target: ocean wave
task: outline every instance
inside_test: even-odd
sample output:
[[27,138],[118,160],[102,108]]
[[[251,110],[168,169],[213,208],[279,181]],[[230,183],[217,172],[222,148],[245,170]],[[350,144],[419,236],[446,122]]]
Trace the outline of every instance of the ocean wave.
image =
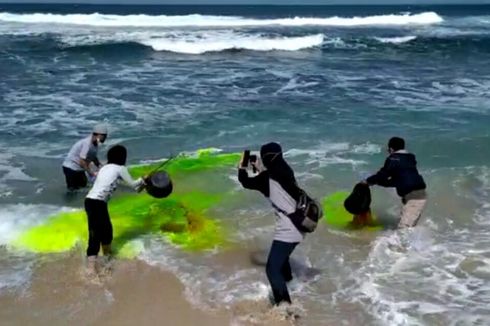
[[106,44],[129,43],[135,43],[150,47],[156,51],[164,51],[189,54],[201,54],[209,52],[218,52],[230,50],[242,50],[265,51],[281,50],[286,51],[295,51],[322,45],[324,38],[324,34],[319,34],[296,37],[279,37],[267,36],[256,34],[249,35],[227,31],[222,32],[214,31],[215,32],[177,33],[161,33],[157,34],[145,33],[127,33],[99,35],[95,34],[87,35],[63,36],[60,42],[67,47],[76,47],[93,46]]
[[403,36],[399,37],[388,37],[384,38],[380,37],[375,37],[376,40],[382,43],[400,44],[409,42],[414,40],[417,39],[417,36]]
[[173,16],[161,15],[157,16],[143,15],[106,15],[97,13],[91,14],[69,14],[65,15],[36,13],[32,14],[19,14],[4,12],[0,14],[0,21],[5,22],[32,24],[60,24],[108,27],[228,27],[267,26],[338,26],[342,27],[380,25],[393,25],[397,26],[406,25],[428,25],[444,22],[443,18],[434,12],[427,12],[416,14],[402,14],[380,15],[360,17],[329,17],[325,18],[303,17],[272,19],[257,19],[234,16],[212,16],[195,14],[182,16]]
[[[36,34],[36,37],[22,36],[14,38],[16,43],[23,42],[26,46],[39,50],[74,49],[81,48],[87,50],[93,47],[102,47],[116,51],[121,49],[125,51],[151,49],[155,51],[162,51],[189,54],[198,54],[236,50],[265,51],[297,51],[317,47],[327,51],[341,49],[362,50],[368,48],[374,49],[380,46],[394,46],[402,44],[410,45],[404,49],[426,47],[446,49],[454,45],[458,51],[468,49],[468,47],[487,49],[490,45],[490,35],[482,35],[470,37],[456,35],[434,35],[425,31],[405,36],[361,36],[354,38],[343,38],[336,36],[328,36],[322,33],[301,35],[281,32],[269,33],[230,30],[226,29],[201,31],[195,30],[163,31],[148,30],[138,31],[72,31],[68,32]],[[296,85],[293,80],[291,85],[287,85],[278,93],[306,85]]]
[[321,167],[333,165],[350,165],[354,167],[367,164],[367,160],[359,159],[359,155],[374,155],[380,152],[381,150],[379,145],[368,143],[354,145],[346,142],[339,143],[322,143],[313,148],[307,149],[301,149],[293,148],[285,152],[285,156],[288,158],[298,158],[303,156],[307,157],[301,159],[308,165],[317,164]]
[[0,265],[0,292],[13,290],[21,288],[28,283],[31,278],[35,261],[34,256],[28,253],[18,251],[12,252],[6,250],[21,233],[31,227],[38,225],[51,215],[63,211],[68,211],[69,208],[46,205],[24,204],[11,204],[3,205],[0,209],[0,248],[1,252]]
[[3,205],[0,211],[0,246],[9,245],[22,232],[31,227],[38,225],[47,218],[52,215],[64,211],[68,211],[71,209],[64,207],[60,207],[48,205],[20,204],[9,204],[7,205]]
[[[157,35],[149,37],[144,37],[125,35],[99,35],[95,33],[91,35],[44,35],[37,39],[27,38],[16,40],[19,45],[21,41],[25,48],[29,48],[39,51],[76,51],[105,53],[105,55],[116,54],[120,56],[132,56],[136,53],[151,51],[198,55],[209,53],[220,53],[230,51],[255,51],[260,52],[283,51],[300,51],[314,48],[329,53],[339,50],[362,51],[371,51],[404,45],[398,50],[411,52],[429,48],[434,50],[451,51],[465,53],[477,51],[487,51],[490,47],[490,36],[481,36],[469,38],[456,36],[443,38],[418,36],[414,39],[379,40],[374,37],[362,37],[354,39],[331,38],[323,34],[314,34],[302,36],[293,36],[250,34],[238,34],[228,39],[222,35],[217,37],[192,35],[180,36],[171,36]],[[301,89],[310,90],[317,85],[318,81],[306,82],[292,78],[273,94],[278,95],[285,93],[290,94]]]
[[217,52],[234,49],[239,50],[268,51],[278,50],[289,51],[293,51],[320,46],[323,42],[324,37],[321,33],[317,35],[313,35],[301,37],[287,37],[277,38],[255,37],[239,37],[232,39],[221,39],[223,40],[204,39],[192,41],[180,40],[171,40],[163,38],[159,39],[153,39],[140,42],[150,47],[157,51],[165,51],[190,54],[200,54],[208,52]]
[[485,28],[489,26],[490,24],[490,15],[482,15],[478,16],[469,16],[459,17],[452,20],[452,25],[460,27],[469,27],[467,26]]
[[285,154],[286,157],[291,157],[291,158],[303,156],[311,156],[309,157],[320,159],[325,157],[329,154],[341,155],[348,154],[370,155],[379,154],[381,151],[381,146],[371,143],[356,144],[352,144],[345,142],[340,142],[338,143],[320,143],[317,147],[309,149],[298,149],[294,148],[287,151]]

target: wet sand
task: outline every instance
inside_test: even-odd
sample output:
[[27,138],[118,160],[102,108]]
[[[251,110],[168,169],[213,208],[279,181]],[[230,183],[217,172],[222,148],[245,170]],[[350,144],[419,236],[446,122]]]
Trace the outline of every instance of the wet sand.
[[87,278],[84,267],[84,257],[77,253],[72,253],[67,256],[53,258],[38,264],[34,269],[31,283],[20,293],[1,293],[0,298],[0,319],[2,325],[158,325],[197,325],[201,326],[240,325],[292,325],[291,321],[278,321],[278,316],[269,312],[266,302],[244,302],[229,310],[204,311],[192,306],[184,296],[184,287],[173,274],[139,261],[115,261],[112,265],[112,271],[101,272],[98,278]]
[[183,296],[183,286],[175,276],[139,261],[118,261],[113,264],[113,271],[111,275],[107,273],[98,279],[87,279],[82,268],[83,258],[73,254],[70,257],[42,263],[35,270],[32,282],[22,293],[2,294],[0,298],[0,318],[2,325],[93,325],[97,324],[114,325],[198,325],[205,326],[229,324],[230,318],[226,312],[204,312],[192,307]]

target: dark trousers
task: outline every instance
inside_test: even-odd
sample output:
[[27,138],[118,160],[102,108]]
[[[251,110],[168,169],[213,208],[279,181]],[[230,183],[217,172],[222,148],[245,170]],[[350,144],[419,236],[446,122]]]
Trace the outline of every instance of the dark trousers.
[[75,190],[86,187],[87,185],[87,178],[85,172],[86,171],[76,171],[63,166],[63,170],[65,177],[67,188],[70,190]]
[[103,201],[87,198],[85,201],[85,209],[87,214],[88,222],[89,239],[88,241],[87,256],[94,256],[98,255],[100,249],[100,245],[107,245],[111,244],[113,237],[113,232],[108,210],[107,203]]
[[266,267],[266,273],[271,286],[275,304],[277,305],[284,301],[291,303],[291,301],[286,283],[292,280],[292,274],[289,259],[290,256],[294,250],[298,243],[290,243],[274,240],[270,250]]

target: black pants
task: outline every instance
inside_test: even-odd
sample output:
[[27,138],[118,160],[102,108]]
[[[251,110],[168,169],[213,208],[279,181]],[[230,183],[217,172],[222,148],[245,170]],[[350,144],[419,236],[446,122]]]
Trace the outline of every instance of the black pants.
[[106,202],[87,198],[85,201],[85,209],[87,214],[88,222],[89,239],[88,241],[87,256],[94,256],[98,255],[100,249],[100,245],[107,245],[111,244],[113,237],[113,232]]
[[274,299],[276,305],[284,301],[291,303],[291,301],[286,283],[292,280],[292,274],[289,262],[289,258],[298,243],[290,243],[274,240],[271,247],[266,267],[266,273],[271,286]]
[[87,185],[87,178],[85,172],[86,171],[76,171],[63,166],[63,170],[65,177],[67,188],[70,190],[75,190],[86,187]]

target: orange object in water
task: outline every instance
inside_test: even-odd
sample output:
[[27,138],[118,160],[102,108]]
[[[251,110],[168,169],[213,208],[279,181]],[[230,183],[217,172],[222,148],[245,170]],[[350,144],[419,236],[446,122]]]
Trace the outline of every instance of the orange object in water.
[[368,211],[355,215],[354,215],[352,223],[353,226],[357,227],[361,227],[371,225],[373,222],[371,211],[370,208]]

